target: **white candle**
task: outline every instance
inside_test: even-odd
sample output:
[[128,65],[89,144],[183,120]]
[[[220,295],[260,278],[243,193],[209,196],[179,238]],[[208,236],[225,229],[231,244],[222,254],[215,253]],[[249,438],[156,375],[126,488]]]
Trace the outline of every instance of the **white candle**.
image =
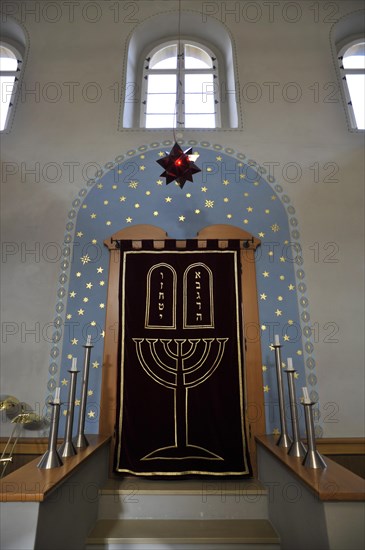
[[60,403],[60,387],[56,387],[55,391],[55,395],[54,398],[53,403],[58,404]]
[[304,403],[307,404],[311,403],[311,399],[310,399],[307,387],[302,387],[302,391],[304,400]]
[[293,363],[292,358],[288,357],[287,360],[287,371],[291,371],[295,370],[293,366]]
[[78,358],[74,357],[72,359],[72,364],[71,371],[77,371],[77,359]]
[[91,345],[91,336],[90,333],[87,337],[87,341],[86,344],[87,346]]
[[277,346],[281,345],[280,344],[280,342],[279,335],[275,334],[277,335],[274,335],[274,344]]

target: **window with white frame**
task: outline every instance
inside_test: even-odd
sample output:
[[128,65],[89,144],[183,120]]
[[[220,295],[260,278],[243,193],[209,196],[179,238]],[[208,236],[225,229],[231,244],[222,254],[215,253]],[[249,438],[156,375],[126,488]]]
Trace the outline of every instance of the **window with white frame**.
[[14,98],[16,93],[17,83],[19,79],[20,66],[22,62],[19,52],[12,46],[2,41],[0,44],[0,131],[4,131],[7,128],[11,112],[11,108],[14,103]]
[[161,44],[153,49],[147,56],[143,76],[141,111],[141,125],[146,128],[216,128],[220,126],[220,116],[218,90],[218,70],[216,57],[211,50],[200,44],[190,41],[176,40]]
[[353,40],[342,47],[339,53],[339,59],[343,88],[347,105],[351,125],[353,129],[365,130],[365,40]]

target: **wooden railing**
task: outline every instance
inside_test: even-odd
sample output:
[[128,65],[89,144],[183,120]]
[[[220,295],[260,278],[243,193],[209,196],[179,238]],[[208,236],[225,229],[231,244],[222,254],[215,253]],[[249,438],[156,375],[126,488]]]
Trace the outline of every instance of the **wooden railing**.
[[[324,501],[365,501],[365,480],[355,474],[332,460],[327,455],[325,458],[327,468],[323,470],[319,469],[312,469],[302,466],[302,459],[288,456],[287,450],[276,445],[277,436],[269,435],[263,435],[261,436],[256,436],[256,441],[272,454],[309,488],[315,493],[319,500]],[[349,444],[354,449],[362,449],[361,440],[357,441],[356,445],[353,439]],[[343,439],[337,446],[337,449],[346,447]],[[318,450],[323,453],[324,443],[317,446]],[[327,445],[332,445],[327,441]]]
[[[110,443],[110,436],[96,435],[88,435],[89,446],[78,451],[77,455],[64,459],[64,463],[61,467],[50,469],[39,469],[37,465],[41,457],[39,456],[18,469],[5,476],[0,482],[0,502],[41,502],[45,500],[50,493],[58,487],[97,451]],[[46,450],[46,446],[43,441],[37,443],[34,439],[30,442],[21,441],[16,452],[20,452],[24,451],[28,453],[30,449],[35,450]]]

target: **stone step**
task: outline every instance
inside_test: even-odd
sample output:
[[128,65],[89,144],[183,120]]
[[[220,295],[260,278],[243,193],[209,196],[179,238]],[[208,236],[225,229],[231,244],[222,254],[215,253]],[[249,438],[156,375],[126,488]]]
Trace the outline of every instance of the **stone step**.
[[90,534],[86,542],[86,550],[99,550],[103,549],[114,550],[120,549],[127,550],[160,550],[164,549],[183,550],[232,550],[240,548],[246,550],[280,550],[280,544],[279,537],[268,520],[254,520],[99,520]]
[[100,492],[98,514],[98,519],[163,519],[189,519],[193,520],[208,519],[268,519],[268,495],[267,490],[257,479],[231,480],[154,480],[129,477],[121,479],[110,479]]

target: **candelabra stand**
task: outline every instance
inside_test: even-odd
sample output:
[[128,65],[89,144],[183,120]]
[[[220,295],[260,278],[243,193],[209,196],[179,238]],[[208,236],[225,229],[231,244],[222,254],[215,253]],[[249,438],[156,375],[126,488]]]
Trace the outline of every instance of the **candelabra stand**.
[[74,442],[75,448],[82,448],[87,447],[89,443],[84,433],[85,423],[86,406],[87,400],[88,383],[90,360],[91,350],[94,346],[88,341],[83,347],[85,348],[84,365],[83,374],[82,391],[80,403],[80,412],[78,426],[78,432]]
[[275,343],[273,346],[275,350],[276,367],[277,381],[278,390],[279,410],[280,416],[281,432],[277,444],[278,446],[286,448],[290,447],[292,442],[287,432],[287,428],[285,412],[285,408],[283,387],[282,376],[281,355],[280,348],[283,347],[279,344]]
[[67,413],[67,418],[66,423],[64,440],[63,444],[59,447],[58,451],[62,458],[73,456],[78,453],[77,452],[73,443],[72,439],[72,435],[74,415],[75,397],[76,387],[77,375],[79,371],[75,369],[68,370],[71,376],[70,382],[69,397],[69,407]]
[[314,403],[312,402],[308,403],[302,403],[304,407],[305,417],[307,436],[308,449],[304,459],[302,463],[305,467],[316,469],[325,469],[327,466],[325,462],[322,457],[316,449],[314,429],[313,414],[312,406],[313,408]]
[[289,456],[304,457],[306,453],[306,449],[300,439],[299,424],[298,419],[296,397],[295,387],[294,380],[294,375],[297,371],[293,369],[291,370],[286,370],[288,378],[288,383],[290,403],[291,416],[292,426],[293,440],[289,448],[288,453]]
[[38,468],[43,469],[49,469],[58,467],[63,465],[63,462],[56,448],[59,422],[60,409],[61,403],[57,402],[49,402],[52,407],[52,412],[50,430],[49,437],[48,448],[37,465]]

